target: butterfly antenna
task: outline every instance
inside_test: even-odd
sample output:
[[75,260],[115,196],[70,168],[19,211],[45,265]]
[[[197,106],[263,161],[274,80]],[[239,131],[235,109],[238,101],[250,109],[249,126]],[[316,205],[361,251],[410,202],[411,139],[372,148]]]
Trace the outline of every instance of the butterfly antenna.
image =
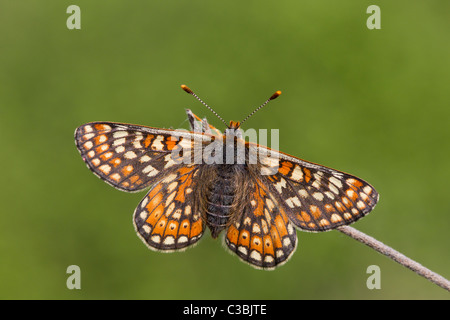
[[197,96],[190,88],[185,85],[181,85],[181,88],[186,92],[192,95],[198,100],[206,107],[215,115],[228,127],[228,125],[220,115],[219,115],[210,107]]
[[273,95],[260,106],[251,113],[242,121],[241,121],[240,125],[242,125],[245,121],[262,108],[269,103],[269,101],[276,99],[277,97],[281,95],[281,91],[276,91]]

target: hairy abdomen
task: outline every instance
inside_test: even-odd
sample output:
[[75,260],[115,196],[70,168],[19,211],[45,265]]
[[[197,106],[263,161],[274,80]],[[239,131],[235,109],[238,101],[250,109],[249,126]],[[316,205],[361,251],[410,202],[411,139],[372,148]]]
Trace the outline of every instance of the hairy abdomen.
[[240,166],[223,164],[225,165],[217,165],[217,176],[214,182],[210,186],[207,198],[206,211],[206,222],[211,231],[212,238],[216,238],[219,234],[219,233],[227,227],[233,213],[233,202],[235,198],[236,188],[236,179],[237,177],[236,170],[241,169]]

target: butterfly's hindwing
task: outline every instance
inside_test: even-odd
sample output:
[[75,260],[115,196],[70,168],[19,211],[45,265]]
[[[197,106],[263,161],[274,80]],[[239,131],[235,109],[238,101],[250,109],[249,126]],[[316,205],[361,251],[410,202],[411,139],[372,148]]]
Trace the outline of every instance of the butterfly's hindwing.
[[[279,206],[276,199],[266,186],[259,179],[255,179],[248,187],[246,202],[242,204],[242,212],[236,215],[228,229],[225,238],[225,243],[231,251],[235,253],[244,261],[257,268],[268,269],[272,269],[287,261],[296,248],[297,238],[295,229],[289,220],[282,206]],[[252,179],[249,175],[247,178]]]
[[183,249],[194,244],[200,239],[204,232],[205,224],[201,216],[195,192],[201,182],[197,178],[198,167],[192,165],[183,167],[167,175],[153,187],[139,204],[135,211],[133,220],[137,232],[139,236],[148,247],[155,250],[171,251]]

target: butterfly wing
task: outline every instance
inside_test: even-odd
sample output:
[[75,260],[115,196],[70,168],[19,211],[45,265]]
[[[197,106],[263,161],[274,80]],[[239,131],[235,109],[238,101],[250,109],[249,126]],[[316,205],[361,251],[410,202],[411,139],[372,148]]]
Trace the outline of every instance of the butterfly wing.
[[367,182],[355,176],[323,166],[302,160],[283,153],[273,153],[274,158],[263,162],[262,172],[277,172],[273,174],[263,176],[266,182],[284,208],[290,220],[299,228],[308,231],[324,231],[333,229],[339,226],[351,224],[369,213],[378,202],[379,196],[375,189]]
[[160,129],[134,125],[108,122],[94,122],[85,124],[76,129],[75,134],[76,145],[87,166],[100,178],[119,190],[131,192],[139,191],[155,183],[171,172],[188,163],[192,163],[191,157],[194,152],[189,152],[196,148],[196,141],[199,147],[211,141],[211,135],[180,130]]
[[225,238],[225,243],[230,250],[239,256],[239,258],[257,268],[266,269],[272,269],[286,262],[295,250],[297,242],[296,232],[283,207],[278,205],[276,198],[262,180],[255,178],[252,183],[248,188],[248,195],[246,203],[242,203],[242,213],[237,216],[228,228]]
[[133,221],[138,235],[145,244],[152,250],[171,251],[184,249],[196,243],[202,236],[205,228],[205,224],[201,216],[199,209],[198,199],[195,192],[201,182],[197,177],[199,167],[194,165],[188,165],[177,169],[160,181],[153,187],[139,204],[135,211]]
[[134,225],[138,235],[148,247],[155,250],[170,251],[183,249],[196,243],[201,237],[204,231],[205,224],[201,218],[195,194],[199,184],[199,180],[195,177],[199,166],[194,163],[196,148],[201,149],[213,140],[211,135],[198,132],[190,132],[179,130],[160,129],[126,124],[106,122],[94,122],[80,126],[75,133],[76,144],[84,161],[91,170],[103,180],[118,189],[131,192],[138,191],[152,185],[151,189],[137,207],[134,214]]

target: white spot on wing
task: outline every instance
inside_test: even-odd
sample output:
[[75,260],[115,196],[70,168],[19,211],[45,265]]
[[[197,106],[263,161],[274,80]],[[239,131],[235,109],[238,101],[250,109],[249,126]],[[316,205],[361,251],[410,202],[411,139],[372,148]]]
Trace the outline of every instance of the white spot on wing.
[[292,170],[291,178],[296,181],[302,181],[303,179],[303,173],[300,167],[301,166],[296,165],[293,171]]
[[189,239],[185,236],[181,236],[179,237],[177,242],[181,244],[186,243],[188,240]]
[[102,143],[106,141],[107,141],[107,137],[104,135],[102,135],[100,136],[98,141],[100,142],[98,143]]
[[108,152],[103,155],[106,159],[107,159],[111,158],[113,155],[113,153],[112,152]]
[[171,192],[175,189],[178,184],[178,183],[179,182],[175,181],[170,184],[169,185],[167,188],[168,191]]
[[120,138],[128,136],[128,133],[125,131],[117,131],[113,133],[113,137],[117,139]]
[[106,175],[110,172],[111,168],[109,165],[103,164],[105,165],[100,166],[99,169],[101,171]]
[[134,148],[138,149],[143,147],[142,146],[142,144],[141,146],[140,141],[133,141],[133,144]]
[[329,178],[329,181],[339,188],[343,188],[341,187],[343,186],[341,181],[336,178],[332,176],[332,177]]
[[333,223],[337,223],[342,221],[342,218],[337,214],[332,214],[330,218],[331,222]]
[[303,198],[307,198],[309,196],[308,192],[304,189],[300,189],[298,192],[299,195]]
[[175,163],[176,165],[176,162],[172,160],[172,158],[171,154],[167,154],[164,159],[166,160],[166,165],[165,163],[164,169],[166,169],[174,165]]
[[164,239],[163,244],[167,245],[171,245],[175,243],[175,240],[173,236],[168,236]]
[[372,191],[372,188],[369,186],[365,186],[363,189],[363,190],[366,194],[370,195]]
[[295,230],[292,225],[291,223],[288,223],[287,227],[288,233],[292,235],[293,233],[294,235]]
[[147,205],[148,201],[148,197],[145,197],[143,201],[141,203],[141,208],[143,208]]
[[85,149],[89,150],[90,149],[93,147],[93,143],[90,141],[86,141],[88,142],[84,143],[84,145],[83,145]]
[[254,250],[252,250],[250,255],[250,259],[251,258],[257,261],[261,261],[261,255],[258,251]]
[[[177,209],[172,216],[174,218],[172,219],[178,220],[180,219],[182,210],[181,209]],[[172,203],[173,205],[175,204],[173,203]]]
[[141,163],[150,161],[152,159],[147,155],[143,155],[145,156],[142,156],[139,160]]
[[330,183],[329,182],[328,186],[330,190],[334,193],[338,195],[339,193],[339,191],[334,184]]
[[238,251],[245,255],[247,255],[247,251],[248,252],[246,247],[242,246],[239,246],[238,249]]
[[267,207],[271,212],[274,207],[275,206],[272,200],[271,199],[267,199],[266,202]]
[[301,203],[299,199],[297,198],[299,197],[293,196],[295,197],[291,197],[285,200],[285,201],[288,205],[290,208],[299,207],[301,206]]
[[324,199],[324,195],[322,194],[323,193],[317,192],[313,194],[313,196],[316,200],[321,201]]
[[286,180],[283,178],[281,178],[279,182],[274,185],[278,192],[281,193],[282,193],[282,188],[286,188]]
[[117,153],[121,153],[125,151],[125,148],[122,146],[118,146],[120,147],[115,148],[115,152]]
[[169,203],[173,202],[172,201],[175,197],[177,192],[175,191],[171,193],[167,198],[165,204],[166,202],[166,207]]
[[146,174],[151,177],[156,175],[160,172],[157,169],[150,165],[149,165],[143,169],[142,172]]
[[122,139],[118,139],[113,142],[113,146],[118,146],[124,144],[126,140],[125,138],[120,138]]
[[140,215],[138,216],[143,220],[145,220],[147,218],[147,214],[146,211],[141,211]]
[[144,225],[143,224],[142,229],[146,234],[149,234],[151,230],[151,227],[148,225]]
[[129,151],[125,153],[124,156],[127,159],[133,159],[137,157],[135,153],[133,151]]
[[152,241],[156,243],[160,243],[161,239],[159,235],[153,235],[151,238]]
[[350,189],[349,188],[346,192],[346,193],[348,196],[348,197],[352,198],[356,197],[356,195],[354,191]]
[[276,251],[276,257],[279,258],[284,256],[284,254],[283,250],[280,249]]
[[333,193],[329,191],[326,191],[325,194],[327,197],[333,200],[335,197]]
[[152,144],[152,148],[155,150],[162,150],[164,149],[164,145],[162,143],[163,139],[164,141],[164,136],[160,135],[158,135],[155,140],[154,140]]

